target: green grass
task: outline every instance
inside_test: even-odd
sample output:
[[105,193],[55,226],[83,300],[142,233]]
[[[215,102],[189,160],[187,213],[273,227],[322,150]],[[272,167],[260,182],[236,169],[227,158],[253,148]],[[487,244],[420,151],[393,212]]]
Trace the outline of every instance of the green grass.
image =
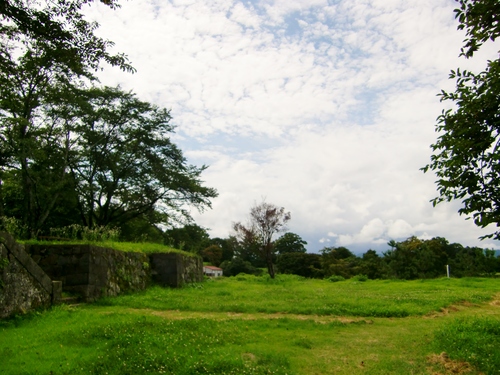
[[150,243],[123,242],[107,241],[83,241],[79,240],[61,241],[48,241],[28,240],[20,242],[27,244],[42,245],[91,245],[114,249],[117,250],[127,252],[136,252],[148,254],[155,253],[177,253],[191,257],[195,257],[198,255],[160,244]]
[[476,316],[457,319],[447,323],[436,332],[436,339],[435,341],[436,351],[445,351],[451,358],[459,360],[464,360],[476,366],[481,370],[489,374],[500,374],[500,319],[489,317],[480,317]]
[[165,289],[158,287],[153,287],[142,293],[98,301],[102,305],[111,305],[164,310],[235,312],[240,313],[275,313],[369,317],[403,317],[424,315],[450,305],[466,302],[479,303],[488,300],[494,291],[498,290],[498,281],[475,278],[463,279],[437,279],[421,281],[402,281],[380,280],[366,282],[348,281],[333,283],[325,280],[305,279],[296,276],[280,275],[274,280],[267,277],[257,277],[250,275],[227,278],[220,278],[201,284],[190,285],[183,289]]
[[[277,280],[260,277],[240,277],[220,279],[179,289],[153,287],[143,293],[112,298],[74,308],[64,306],[0,322],[0,374],[60,374],[281,374],[295,375],[362,374],[378,375],[397,374],[445,374],[444,367],[429,360],[429,356],[446,351],[452,359],[468,360],[477,367],[469,374],[498,374],[499,364],[494,353],[485,349],[488,342],[498,349],[499,305],[488,304],[494,294],[498,292],[499,280],[479,279],[411,281],[348,281],[333,283],[326,280],[306,280],[291,276],[279,276]],[[475,362],[460,351],[452,351],[459,341],[479,359]],[[484,360],[481,353],[491,353],[489,362]]]

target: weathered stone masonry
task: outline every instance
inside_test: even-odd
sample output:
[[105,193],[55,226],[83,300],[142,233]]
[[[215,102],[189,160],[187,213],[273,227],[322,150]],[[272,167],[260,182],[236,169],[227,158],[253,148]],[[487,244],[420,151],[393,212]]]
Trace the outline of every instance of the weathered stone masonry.
[[58,281],[52,281],[25,251],[24,246],[17,243],[11,236],[6,233],[0,233],[0,259],[7,259],[7,263],[0,270],[0,318],[4,318],[15,314],[24,313],[37,308],[47,307],[59,301],[61,297],[62,282]]
[[89,245],[23,245],[16,243],[12,237],[5,233],[0,233],[0,258],[8,258],[8,263],[0,272],[0,318],[42,307],[46,307],[59,302],[62,291],[77,294],[83,301],[90,302],[106,296],[115,296],[124,292],[143,290],[152,282],[165,286],[178,287],[186,283],[203,281],[203,264],[200,258],[190,257],[175,253],[159,253],[148,255],[141,253],[130,253]]
[[136,291],[145,289],[150,282],[149,260],[147,254],[137,253],[127,253],[91,245],[27,245],[26,249],[34,260],[47,274],[53,280],[61,280],[63,291],[77,294],[86,302],[94,301],[102,297],[118,295],[126,291]]

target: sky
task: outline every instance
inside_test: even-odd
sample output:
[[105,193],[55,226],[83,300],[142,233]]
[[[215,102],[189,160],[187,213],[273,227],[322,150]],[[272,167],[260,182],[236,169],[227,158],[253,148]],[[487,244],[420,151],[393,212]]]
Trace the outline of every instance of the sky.
[[500,248],[497,241],[477,239],[494,229],[480,229],[457,213],[461,202],[446,203],[433,207],[430,200],[437,196],[434,174],[420,171],[430,160],[432,143],[437,140],[436,119],[449,104],[441,103],[437,95],[442,89],[454,90],[454,82],[448,79],[450,70],[459,67],[478,72],[484,69],[487,59],[496,57],[498,47],[488,43],[471,61],[459,56],[464,34],[458,30],[453,10],[456,6],[455,0],[250,0],[121,0],[119,10],[112,10],[96,1],[86,11],[89,19],[101,23],[95,34],[115,42],[114,51],[126,54],[137,71],[134,75],[106,67],[100,74],[101,83],[133,91],[142,99],[171,110],[176,132],[172,139],[183,151],[190,165],[209,166],[202,175],[205,185],[216,188],[220,196],[212,200],[212,208],[203,212],[191,211],[196,223],[208,229],[212,238],[233,235],[232,222],[247,222],[251,207],[265,200],[292,212],[288,230],[299,235],[306,241],[308,252],[317,252],[325,247],[345,246],[356,254],[370,250],[385,251],[389,240],[401,241],[411,236],[428,239],[438,236],[468,246]]

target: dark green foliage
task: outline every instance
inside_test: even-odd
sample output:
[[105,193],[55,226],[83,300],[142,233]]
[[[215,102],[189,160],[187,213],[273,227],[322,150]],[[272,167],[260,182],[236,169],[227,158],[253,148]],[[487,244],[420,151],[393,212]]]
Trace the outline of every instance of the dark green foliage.
[[321,268],[321,257],[319,254],[315,254],[298,252],[290,252],[288,253],[283,253],[277,256],[277,260],[276,265],[279,272],[285,274],[293,274],[309,278],[320,278],[323,276],[323,272]]
[[165,231],[164,235],[165,237],[165,243],[170,246],[186,251],[202,255],[202,250],[211,245],[210,244],[209,235],[206,228],[201,227],[196,224],[189,224],[182,227],[173,228]]
[[238,246],[238,242],[236,238],[237,237],[231,236],[226,239],[218,238],[214,238],[210,239],[210,244],[213,245],[219,246],[222,250],[222,256],[221,261],[230,260],[234,257],[235,253],[235,250]]
[[[500,150],[498,146],[500,140],[500,61],[498,58],[487,62],[485,71],[478,73],[458,69],[451,71],[450,78],[456,80],[456,88],[454,92],[441,91],[441,100],[456,104],[456,109],[443,110],[435,129],[440,134],[435,144],[430,145],[434,152],[428,165],[423,168],[424,172],[431,170],[435,172],[438,178],[436,182],[439,195],[431,202],[435,205],[443,201],[462,200],[462,206],[458,212],[472,218],[477,226],[484,227],[493,224],[499,225],[500,221],[500,163]],[[493,41],[500,35],[498,15],[500,11],[500,3],[496,0],[457,0],[461,7],[455,11],[459,24],[458,28],[466,30],[466,37],[462,51],[462,55],[468,58],[472,58],[481,45],[489,39]],[[500,238],[500,232],[496,231],[484,237]]]
[[447,324],[435,333],[435,340],[434,344],[437,352],[446,352],[451,359],[465,361],[475,366],[486,374],[498,374],[500,367],[500,352],[498,349],[500,346],[500,321],[493,318],[476,317],[458,319]]
[[204,260],[207,259],[211,264],[215,266],[219,266],[222,260],[222,249],[220,246],[216,245],[211,245],[203,250],[202,253]]
[[450,258],[449,263],[451,271],[450,272],[452,276],[457,277],[480,276],[492,276],[500,271],[500,259],[495,256],[495,252],[492,250],[484,249],[476,247],[466,247],[460,249],[453,258]]
[[359,258],[354,255],[351,251],[344,247],[326,247],[320,251],[322,252],[321,263],[325,277],[336,275],[341,276],[345,278],[349,278],[359,273],[361,263]]
[[274,243],[274,249],[277,254],[292,253],[304,253],[307,251],[304,245],[307,245],[307,242],[303,240],[300,236],[294,233],[288,232],[278,238]]
[[[26,228],[26,236],[34,237],[44,225],[59,200],[72,201],[65,195],[71,190],[71,181],[67,178],[71,144],[74,139],[70,136],[68,119],[58,115],[57,109],[72,96],[72,86],[81,86],[95,79],[94,74],[103,61],[132,72],[124,55],[110,55],[108,49],[113,43],[94,36],[94,32],[98,25],[85,20],[81,8],[87,1],[83,0],[67,1],[42,1],[34,7],[32,2],[18,0],[2,1],[0,32],[2,36],[0,43],[0,180],[7,178],[17,178],[21,197],[19,216]],[[0,199],[6,199],[2,191]]]
[[331,282],[334,282],[345,281],[345,278],[341,276],[337,275],[332,275],[334,276],[330,276],[327,280]]
[[224,261],[220,266],[223,270],[224,276],[235,276],[241,273],[257,275],[261,275],[262,271],[253,266],[249,261],[245,261],[238,257],[234,257],[231,261]]
[[445,239],[443,243],[439,237],[431,240],[421,240],[416,237],[411,237],[404,241],[399,243],[391,242],[393,249],[383,253],[393,276],[402,279],[431,278],[445,275],[445,266],[447,263],[447,258],[443,247],[448,244]]
[[358,274],[351,278],[353,279],[350,280],[361,282],[366,282],[368,280],[368,276],[362,274]]
[[392,277],[404,279],[433,278],[446,275],[446,265],[449,265],[451,269],[451,276],[457,277],[472,276],[485,276],[492,275],[499,270],[499,260],[494,255],[494,251],[477,248],[465,248],[457,244],[449,244],[447,240],[443,238],[437,237],[430,240],[421,240],[415,237],[411,237],[404,241],[397,243],[393,241],[389,243],[393,248],[384,253],[384,259],[387,263]]
[[362,274],[366,275],[370,279],[383,279],[388,277],[389,273],[389,268],[385,259],[379,256],[375,250],[369,250],[363,254],[361,264],[359,270]]
[[184,208],[186,204],[201,209],[210,205],[209,199],[217,195],[214,189],[203,187],[199,178],[205,168],[188,165],[181,151],[169,138],[174,129],[170,122],[171,117],[167,110],[139,100],[134,94],[115,88],[106,87],[80,91],[78,95],[79,100],[75,112],[70,115],[77,119],[72,131],[78,136],[70,163],[72,180],[79,199],[79,206],[84,224],[90,227],[97,225],[119,225],[139,217],[146,219],[152,224],[171,222],[189,217]]

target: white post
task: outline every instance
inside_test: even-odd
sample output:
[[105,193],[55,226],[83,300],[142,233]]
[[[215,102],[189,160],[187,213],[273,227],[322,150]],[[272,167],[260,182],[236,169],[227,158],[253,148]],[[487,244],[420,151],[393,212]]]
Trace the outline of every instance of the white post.
[[450,270],[449,265],[446,265],[447,273],[447,277],[450,278]]

